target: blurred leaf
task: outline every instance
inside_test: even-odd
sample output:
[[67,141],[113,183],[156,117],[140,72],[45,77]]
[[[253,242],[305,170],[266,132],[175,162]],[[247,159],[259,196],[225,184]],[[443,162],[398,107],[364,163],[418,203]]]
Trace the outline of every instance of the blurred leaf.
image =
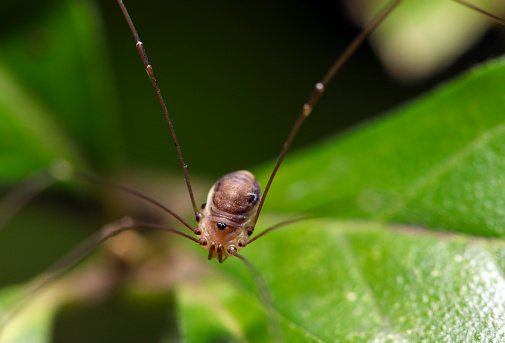
[[[53,294],[51,295],[42,297],[33,302],[11,321],[5,330],[0,330],[0,342],[5,343],[41,343],[50,342],[52,322],[59,303],[58,298]],[[22,287],[3,288],[0,292],[0,321],[18,296],[22,294]]]
[[[179,320],[184,325],[180,327],[182,336],[189,342],[230,341],[264,342],[268,338],[265,324],[261,325],[265,320],[261,304],[255,302],[248,292],[243,291],[235,285],[220,279],[208,279],[191,284],[187,283],[178,288]],[[240,316],[243,311],[247,312],[249,316]]]
[[82,165],[80,157],[72,145],[70,140],[58,127],[52,120],[51,116],[43,105],[25,92],[23,88],[10,76],[4,65],[0,63],[0,180],[18,180],[23,178],[33,171],[46,167],[57,158],[65,159],[76,165]]
[[[403,80],[414,80],[425,77],[448,66],[457,58],[480,39],[483,35],[494,23],[486,17],[452,1],[426,0],[405,0],[393,14],[374,33],[371,40],[383,62],[392,74]],[[351,13],[361,25],[365,25],[387,1],[381,0],[353,0],[347,2]],[[470,2],[498,16],[505,14],[505,5],[504,1],[488,0],[476,0]]]
[[[0,100],[2,108],[0,117],[6,125],[11,123],[2,117],[15,117],[19,122],[17,126],[32,126],[41,122],[45,124],[37,128],[37,135],[28,139],[22,151],[14,145],[19,143],[13,139],[14,133],[2,139],[6,141],[4,150],[17,155],[18,159],[2,161],[1,168],[10,177],[19,176],[21,168],[28,169],[38,167],[51,158],[58,157],[69,158],[76,163],[76,156],[68,151],[71,144],[67,141],[61,141],[60,137],[67,135],[78,141],[86,156],[96,158],[92,162],[102,167],[117,164],[121,156],[121,139],[117,108],[110,80],[110,75],[97,13],[91,2],[86,0],[51,2],[34,20],[26,25],[12,28],[8,35],[3,35],[0,50],[3,87],[10,89],[13,94],[5,92]],[[41,149],[46,148],[50,141],[53,151],[42,153]],[[24,139],[30,132],[26,131],[18,140]],[[21,157],[31,161],[29,167],[26,161],[20,161]],[[41,147],[36,146],[38,141]]]

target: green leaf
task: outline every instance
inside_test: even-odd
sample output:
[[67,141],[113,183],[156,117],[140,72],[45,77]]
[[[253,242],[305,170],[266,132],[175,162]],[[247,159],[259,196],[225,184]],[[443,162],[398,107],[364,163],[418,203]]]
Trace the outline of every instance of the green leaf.
[[[5,343],[38,343],[49,342],[51,335],[51,324],[54,319],[57,309],[60,303],[57,295],[53,292],[33,302],[12,320],[4,330],[0,330],[0,342]],[[9,313],[10,307],[22,293],[22,287],[11,287],[2,289],[0,293],[0,321],[4,319],[4,314]]]
[[[88,0],[76,1],[62,1],[46,4],[45,11],[37,12],[39,16],[25,26],[13,26],[7,34],[2,36],[0,47],[0,86],[2,90],[0,101],[1,136],[0,141],[0,178],[12,180],[22,178],[28,173],[46,166],[55,158],[67,159],[78,166],[83,164],[77,149],[99,167],[115,165],[121,158],[121,138],[114,95],[101,32],[96,10]],[[11,8],[12,13],[17,13],[16,8]],[[20,3],[21,7],[28,5]],[[72,142],[78,142],[78,147]]]
[[[221,267],[229,273],[229,277],[221,277],[217,287],[209,287],[217,281],[203,281],[196,287],[185,283],[179,289],[181,332],[189,342],[210,342],[217,337],[233,337],[229,341],[265,342],[265,337],[245,336],[252,318],[263,324],[261,333],[271,324],[281,326],[285,342],[367,342],[376,340],[382,342],[459,342],[500,341],[504,339],[505,310],[503,264],[505,243],[495,240],[478,240],[459,235],[435,234],[422,229],[378,224],[371,222],[346,222],[334,220],[314,220],[297,224],[271,234],[269,238],[262,239],[242,252],[254,264],[267,282],[278,315],[265,323],[265,315],[251,310],[251,299],[257,291],[242,263],[236,260],[226,262]],[[215,323],[222,323],[230,315],[221,309],[226,305],[234,315],[231,320],[215,329]],[[242,293],[242,298],[249,301],[240,301],[236,293]],[[279,341],[280,337],[274,336],[272,341]]]
[[[505,82],[505,59],[499,59],[470,73],[399,110],[373,125],[367,126],[295,156],[291,156],[282,167],[265,205],[269,211],[293,213],[313,213],[325,216],[356,218],[372,218],[447,229],[481,236],[503,236],[504,232],[502,225],[505,184],[503,174],[505,142],[503,130],[505,107]],[[262,174],[260,180],[267,178],[269,170]]]
[[[373,46],[390,72],[398,78],[411,81],[428,76],[448,66],[462,54],[478,41],[494,23],[482,15],[477,15],[472,11],[453,1],[423,0],[409,0],[403,2],[385,23],[379,27],[371,38]],[[364,1],[359,0],[349,3],[350,11],[361,25],[365,25],[386,2],[381,0]],[[505,6],[503,2],[491,0],[475,0],[471,3],[499,17],[505,13]]]
[[[505,60],[501,59],[475,70],[471,73],[377,122],[289,158],[283,166],[267,201],[267,211],[282,213],[312,213],[339,218],[361,218],[360,222],[337,219],[299,222],[269,234],[242,252],[258,269],[268,285],[287,342],[367,342],[371,341],[392,342],[474,342],[483,341],[498,342],[505,339],[505,308],[503,266],[504,243],[500,240],[478,238],[473,236],[501,236],[503,214],[501,194],[505,193],[503,178],[505,141],[503,135],[505,104]],[[241,261],[226,261],[222,267],[252,295],[256,294],[254,284]],[[454,230],[461,234],[436,234],[418,226],[381,224],[384,220]],[[204,319],[195,314],[183,317],[183,327],[192,327],[192,338],[203,334],[195,323]],[[250,312],[246,306],[235,318],[249,318]],[[292,336],[292,327],[305,335]],[[216,291],[209,299],[221,298]],[[267,170],[259,179],[267,179]]]
[[[185,326],[181,327],[181,334],[188,342],[229,341],[265,341],[268,337],[265,325],[261,325],[265,320],[261,304],[256,301],[250,295],[231,283],[217,278],[208,278],[191,284],[187,283],[178,288],[179,318]],[[240,316],[243,311],[247,312],[249,316]]]
[[38,101],[26,93],[19,83],[14,80],[0,60],[0,167],[0,180],[18,180],[25,177],[30,173],[36,170],[48,167],[51,162],[58,158],[67,160],[76,165],[82,164],[79,154],[73,149],[71,141],[64,133],[60,131],[51,118],[49,111]]
[[375,340],[391,342],[434,342],[449,341],[453,342],[500,341],[504,339],[505,309],[503,268],[498,262],[505,252],[503,241],[475,240],[469,237],[433,234],[421,229],[381,225],[370,222],[342,222],[333,220],[304,222],[274,233],[243,252],[258,268],[267,281],[277,308],[283,320],[303,330],[321,342],[367,342]]

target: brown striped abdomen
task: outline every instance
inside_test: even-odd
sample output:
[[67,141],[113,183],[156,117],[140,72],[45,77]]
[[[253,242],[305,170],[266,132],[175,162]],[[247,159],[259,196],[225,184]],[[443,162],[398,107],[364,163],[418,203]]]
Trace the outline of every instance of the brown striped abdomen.
[[247,171],[237,171],[225,175],[214,185],[214,195],[212,200],[214,207],[218,210],[234,215],[246,215],[255,208],[260,199],[261,193],[261,187],[259,183],[251,173]]

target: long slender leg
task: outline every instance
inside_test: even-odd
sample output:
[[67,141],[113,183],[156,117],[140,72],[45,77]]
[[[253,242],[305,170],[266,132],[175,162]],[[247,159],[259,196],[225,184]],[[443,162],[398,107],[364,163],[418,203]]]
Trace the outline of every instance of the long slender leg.
[[505,26],[505,20],[494,15],[488,12],[483,9],[476,6],[464,0],[452,0],[470,9],[480,13],[486,16],[490,19],[504,26]]
[[80,172],[76,172],[76,176],[82,180],[87,182],[91,182],[100,186],[109,188],[111,189],[129,194],[146,201],[159,208],[170,215],[188,228],[189,228],[194,234],[196,230],[173,211],[168,208],[162,204],[158,201],[140,192],[131,188],[113,181],[100,177],[86,173]]
[[[304,104],[301,112],[292,129],[289,134],[266,186],[259,204],[258,209],[251,228],[253,230],[260,214],[262,207],[271,185],[281,163],[286,155],[287,151],[305,119],[309,116],[314,106],[317,102],[324,91],[329,82],[333,79],[335,75],[364,41],[375,29],[393,10],[403,0],[394,0],[389,3],[370,24],[367,25],[363,30],[351,43],[344,52],[335,62],[320,82],[315,85],[313,92],[306,103]],[[480,13],[486,16],[490,19],[500,24],[505,26],[505,20],[494,15],[472,4],[465,0],[452,0],[470,9]],[[248,244],[257,239],[257,237],[248,242]],[[275,227],[268,230],[268,232],[272,231]],[[265,232],[260,235],[264,235]]]
[[245,243],[244,246],[246,246],[250,244],[266,234],[280,228],[291,224],[297,222],[304,220],[306,220],[310,218],[309,216],[303,216],[301,217],[293,218],[277,224],[268,228],[264,231],[250,240]]
[[393,10],[403,0],[394,0],[389,3],[369,25],[365,27],[361,33],[355,38],[342,54],[337,59],[320,82],[316,84],[312,93],[308,100],[303,106],[301,112],[289,134],[276,163],[261,198],[255,218],[254,217],[252,228],[255,227],[266,197],[276,174],[294,138],[305,120],[310,114],[314,106],[317,102],[324,91],[326,87],[335,75],[375,29]]
[[47,168],[37,171],[29,176],[18,185],[12,189],[0,199],[0,231],[4,228],[13,217],[37,196],[56,182],[68,179],[72,173],[72,168],[68,162],[60,160],[56,160]]
[[136,42],[136,47],[143,62],[147,73],[155,90],[170,130],[173,141],[177,151],[178,156],[184,175],[187,187],[193,208],[196,220],[198,221],[201,217],[196,204],[189,177],[187,170],[187,166],[184,161],[181,149],[177,139],[176,134],[160,89],[155,78],[152,66],[149,61],[143,44],[126,8],[122,0],[117,0],[120,7],[131,30]]
[[199,240],[176,229],[171,228],[158,225],[135,222],[131,217],[125,217],[120,220],[104,226],[100,231],[83,242],[49,267],[47,271],[28,285],[19,300],[0,319],[0,330],[5,326],[15,313],[21,309],[24,304],[50,285],[56,280],[75,266],[93,251],[99,245],[110,238],[126,230],[142,229],[166,231],[174,233],[200,244]]
[[285,340],[280,321],[277,311],[274,306],[272,298],[265,281],[260,273],[250,261],[243,256],[237,253],[236,248],[229,251],[230,254],[239,258],[248,268],[251,272],[253,276],[259,295],[260,301],[264,304],[265,312],[269,334],[272,342],[285,342]]

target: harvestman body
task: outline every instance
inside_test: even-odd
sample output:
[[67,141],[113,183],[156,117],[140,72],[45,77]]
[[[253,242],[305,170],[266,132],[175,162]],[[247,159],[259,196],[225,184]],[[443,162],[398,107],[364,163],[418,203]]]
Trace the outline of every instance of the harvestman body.
[[224,176],[214,184],[208,195],[207,203],[201,206],[203,211],[196,233],[200,239],[200,243],[203,247],[208,248],[209,254],[209,258],[218,257],[220,262],[227,256],[232,254],[247,244],[247,240],[252,234],[254,229],[252,222],[257,211],[261,194],[261,187],[254,175],[247,171],[237,171]]

